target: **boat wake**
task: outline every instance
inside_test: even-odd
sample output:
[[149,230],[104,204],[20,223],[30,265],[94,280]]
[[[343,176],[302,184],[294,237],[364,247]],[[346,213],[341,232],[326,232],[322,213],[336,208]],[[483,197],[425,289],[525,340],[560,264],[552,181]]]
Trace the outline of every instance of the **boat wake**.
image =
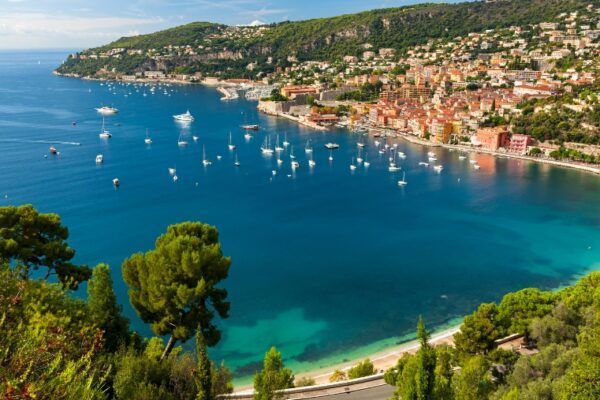
[[63,141],[57,141],[39,140],[35,140],[13,139],[0,139],[0,142],[26,143],[43,144],[57,144],[66,145],[81,146],[81,143],[77,142]]

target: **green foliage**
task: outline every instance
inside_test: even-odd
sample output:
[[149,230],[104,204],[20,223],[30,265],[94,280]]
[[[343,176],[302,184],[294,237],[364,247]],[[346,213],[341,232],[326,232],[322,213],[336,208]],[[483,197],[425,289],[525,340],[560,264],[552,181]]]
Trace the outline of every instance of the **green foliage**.
[[226,367],[224,362],[217,366],[213,362],[211,366],[212,378],[212,382],[211,384],[213,392],[213,398],[215,398],[219,395],[232,393],[234,388],[232,382],[233,376],[230,370]]
[[383,85],[381,81],[377,81],[375,84],[367,83],[362,86],[357,90],[343,93],[337,97],[337,100],[343,101],[347,100],[360,101],[364,102],[367,101],[374,101],[378,99],[382,89]]
[[93,271],[92,276],[88,284],[88,300],[89,316],[94,325],[103,331],[103,336],[106,350],[114,352],[120,344],[125,344],[129,335],[129,322],[122,314],[122,307],[117,303],[117,299],[113,289],[113,283],[110,272],[109,266],[105,264],[99,264]]
[[254,399],[259,400],[270,400],[282,398],[280,390],[293,387],[294,377],[291,370],[284,367],[281,355],[273,346],[265,355],[263,369],[254,376],[254,391],[255,389]]
[[316,381],[313,378],[309,377],[296,378],[294,385],[296,387],[305,387],[312,386],[316,385]]
[[186,222],[180,224],[169,226],[166,233],[162,235],[156,240],[155,249],[147,252],[135,254],[125,261],[122,268],[124,280],[129,286],[130,301],[143,321],[150,323],[154,332],[158,335],[172,335],[162,357],[167,356],[175,341],[187,341],[199,327],[208,347],[213,346],[220,340],[220,332],[213,323],[215,313],[224,318],[228,317],[229,306],[226,290],[216,286],[228,276],[230,259],[223,256],[218,239],[217,228],[200,223]]
[[466,316],[461,326],[460,331],[454,337],[456,349],[461,353],[470,355],[485,354],[495,348],[495,341],[504,334],[499,322],[499,311],[497,306],[493,303],[482,304],[472,315]]
[[348,370],[347,375],[349,379],[354,379],[369,376],[375,373],[374,365],[369,359],[365,359],[354,366]]
[[196,334],[196,347],[198,358],[198,362],[195,374],[196,386],[199,389],[196,397],[197,400],[212,400],[213,398],[212,380],[211,363],[207,353],[206,345],[203,336],[199,330]]
[[516,333],[527,334],[527,329],[531,321],[535,318],[547,315],[552,309],[556,300],[556,295],[551,292],[543,291],[533,288],[527,288],[504,296],[498,307],[498,318],[504,323],[508,334]]
[[467,361],[459,372],[455,376],[452,382],[454,391],[454,395],[456,399],[465,400],[486,400],[493,389],[491,378],[489,371],[490,363],[482,356],[474,356]]
[[31,271],[46,267],[45,278],[55,275],[58,280],[66,287],[76,289],[79,283],[88,279],[91,272],[89,268],[75,265],[70,262],[76,253],[66,242],[69,236],[67,227],[62,226],[59,215],[39,213],[32,205],[17,206],[0,207],[0,260],[5,260],[14,265],[24,279],[28,279]]
[[117,398],[131,400],[195,400],[197,392],[195,368],[196,364],[194,358],[187,354],[179,356],[179,348],[161,361],[160,357],[164,346],[161,340],[155,338],[149,341],[144,351],[138,352],[132,349],[119,353],[115,365],[116,371],[113,386]]
[[329,378],[329,381],[332,382],[338,382],[342,381],[347,380],[347,376],[345,372],[339,369],[336,369],[331,375]]
[[534,157],[539,156],[543,153],[541,149],[537,147],[533,147],[529,152],[529,155]]

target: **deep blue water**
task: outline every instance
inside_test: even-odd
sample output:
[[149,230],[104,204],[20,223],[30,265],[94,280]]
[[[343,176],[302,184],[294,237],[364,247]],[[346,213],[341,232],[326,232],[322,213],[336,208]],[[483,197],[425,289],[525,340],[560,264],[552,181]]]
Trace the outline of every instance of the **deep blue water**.
[[[145,97],[132,87],[116,86],[114,95],[101,83],[52,76],[51,72],[67,53],[0,53],[0,205],[32,203],[42,211],[59,213],[70,229],[70,242],[77,251],[77,261],[93,265],[102,261],[111,264],[119,297],[136,330],[149,332],[129,305],[119,266],[128,255],[151,248],[154,240],[169,224],[195,219],[218,226],[225,254],[233,260],[227,285],[232,303],[231,317],[222,324],[223,340],[211,353],[243,375],[254,368],[268,347],[275,344],[297,371],[338,362],[352,354],[358,356],[395,344],[400,336],[413,332],[417,316],[422,313],[430,326],[439,326],[471,311],[479,302],[499,299],[504,293],[528,286],[554,288],[599,265],[600,255],[600,178],[589,174],[526,162],[473,154],[482,168],[476,172],[454,152],[435,150],[445,169],[441,174],[417,165],[430,149],[401,142],[399,147],[408,157],[400,163],[410,184],[402,189],[396,183],[400,176],[387,172],[387,162],[368,140],[369,169],[348,170],[352,155],[356,155],[358,137],[343,130],[318,133],[281,119],[259,115],[250,101],[221,102],[215,90],[198,86],[174,86]],[[290,177],[289,157],[279,170],[274,159],[262,157],[259,148],[264,136],[287,133],[302,167]],[[114,137],[107,142],[98,138],[102,118],[93,109],[102,104],[117,106],[121,112],[106,121]],[[197,119],[188,130],[177,126],[170,116],[190,109]],[[239,124],[258,123],[264,128],[246,144]],[[242,166],[236,169],[226,143],[231,130]],[[317,166],[310,172],[303,146],[310,137]],[[342,144],[331,164],[323,144],[331,141]],[[204,169],[201,162],[203,144],[214,165]],[[181,131],[191,143],[186,149],[176,146]],[[55,143],[61,156],[47,158],[49,143]],[[176,167],[179,181],[175,183],[168,174],[168,167]],[[145,129],[149,128],[154,144],[144,145]],[[104,153],[105,163],[96,167],[94,160],[97,153]],[[123,182],[117,191],[111,182],[116,176]],[[190,135],[201,137],[195,144]],[[80,146],[59,143],[80,142]]]

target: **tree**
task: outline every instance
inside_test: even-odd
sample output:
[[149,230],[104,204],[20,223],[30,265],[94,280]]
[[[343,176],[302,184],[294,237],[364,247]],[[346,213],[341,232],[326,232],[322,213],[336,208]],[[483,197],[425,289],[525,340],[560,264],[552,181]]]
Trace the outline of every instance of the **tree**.
[[270,400],[282,398],[281,390],[293,387],[294,377],[291,370],[284,367],[281,355],[274,346],[265,354],[263,370],[257,373],[254,378],[254,388],[255,392],[254,397],[255,400]]
[[117,303],[117,299],[113,289],[113,283],[110,272],[109,266],[105,264],[99,264],[93,271],[92,276],[88,284],[88,306],[90,319],[97,327],[103,330],[104,334],[105,348],[109,351],[115,351],[119,345],[125,343],[129,334],[129,321],[122,314],[122,307]]
[[0,258],[14,265],[23,279],[29,279],[30,272],[42,268],[46,268],[45,280],[54,274],[64,287],[76,289],[78,284],[90,278],[91,271],[88,267],[74,265],[71,261],[75,254],[74,250],[68,246],[67,241],[69,235],[67,227],[62,226],[59,215],[47,213],[40,213],[31,205],[0,207]]
[[312,386],[316,385],[316,381],[313,378],[309,377],[301,377],[303,378],[296,379],[295,382],[294,386],[297,387],[305,387]]
[[519,333],[524,334],[528,332],[528,326],[535,317],[540,318],[550,313],[555,303],[557,297],[554,293],[547,291],[542,291],[536,288],[528,288],[516,292],[510,293],[504,296],[498,307],[498,319],[503,322],[509,333]]
[[498,309],[494,303],[485,303],[480,305],[474,313],[465,317],[459,332],[454,335],[454,340],[456,348],[460,353],[473,355],[480,354],[485,354],[496,347],[495,340],[499,338],[502,334],[497,322],[498,316]]
[[198,363],[196,373],[196,384],[198,392],[197,395],[197,400],[212,400],[213,396],[212,382],[211,363],[207,353],[207,350],[203,335],[199,329],[196,333],[196,347],[198,358]]
[[227,300],[227,291],[216,286],[227,277],[231,260],[223,256],[219,242],[217,228],[197,222],[186,222],[169,226],[166,233],[162,235],[156,240],[155,249],[142,253],[135,254],[125,261],[122,268],[124,280],[129,286],[130,301],[142,320],[151,324],[152,329],[158,336],[170,335],[169,340],[160,359],[164,359],[170,352],[177,341],[186,342],[199,328],[207,346],[214,346],[220,339],[220,332],[212,322],[216,312],[221,318],[227,318],[230,304]]
[[488,370],[489,370],[489,364],[483,356],[474,356],[466,362],[460,372],[454,375],[452,383],[454,391],[454,395],[456,399],[465,400],[487,400],[488,396],[493,389],[493,387]]
[[451,363],[452,357],[452,349],[447,346],[440,346],[435,349],[437,358],[436,361],[434,385],[434,389],[432,398],[438,400],[453,400],[453,393],[451,383],[453,372]]
[[232,382],[233,376],[230,370],[226,366],[223,360],[220,365],[211,364],[212,382],[213,398],[215,398],[219,395],[232,393],[234,388]]
[[436,356],[435,350],[428,344],[429,335],[426,329],[422,316],[419,316],[417,327],[417,335],[420,345],[420,347],[416,354],[417,364],[417,368],[415,377],[416,385],[416,398],[419,400],[427,400],[431,398],[434,390],[435,380]]
[[373,363],[368,359],[363,360],[365,361],[360,362],[348,370],[347,375],[349,379],[354,379],[369,376],[375,374],[375,369]]

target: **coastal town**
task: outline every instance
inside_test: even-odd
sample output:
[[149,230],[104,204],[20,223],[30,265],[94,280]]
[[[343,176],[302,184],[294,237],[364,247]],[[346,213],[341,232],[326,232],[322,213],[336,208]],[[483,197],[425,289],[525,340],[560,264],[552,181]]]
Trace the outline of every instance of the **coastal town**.
[[[454,146],[466,150],[479,150],[510,156],[531,156],[542,159],[584,164],[597,164],[600,160],[600,135],[597,116],[598,105],[597,78],[600,49],[599,8],[589,5],[584,13],[561,13],[554,22],[544,22],[526,27],[515,26],[470,33],[464,37],[445,39],[431,39],[425,44],[414,46],[400,54],[393,48],[378,48],[364,42],[362,56],[345,56],[338,60],[301,62],[293,55],[287,56],[288,67],[275,67],[271,73],[264,74],[258,79],[222,79],[218,76],[171,74],[163,70],[150,70],[132,75],[115,74],[106,76],[128,82],[154,82],[201,83],[218,88],[225,100],[237,100],[241,91],[249,100],[258,100],[258,109],[264,113],[284,117],[317,130],[323,130],[336,126],[391,137],[402,136],[420,144]],[[575,119],[584,113],[594,112],[596,121],[583,121],[578,125],[580,140],[559,139],[549,140],[531,127],[519,122],[526,116],[558,112]],[[241,35],[263,35],[267,27],[226,28],[221,35],[229,39]],[[191,46],[168,46],[164,51],[148,50],[157,61],[165,60],[166,53],[179,55],[195,53]],[[102,53],[78,56],[108,58],[141,53],[142,50],[115,48]],[[239,58],[243,56],[226,51],[215,56]],[[217,35],[207,37],[208,43],[224,39]],[[252,62],[245,66],[248,71],[257,65]],[[199,47],[206,51],[206,44]]]

